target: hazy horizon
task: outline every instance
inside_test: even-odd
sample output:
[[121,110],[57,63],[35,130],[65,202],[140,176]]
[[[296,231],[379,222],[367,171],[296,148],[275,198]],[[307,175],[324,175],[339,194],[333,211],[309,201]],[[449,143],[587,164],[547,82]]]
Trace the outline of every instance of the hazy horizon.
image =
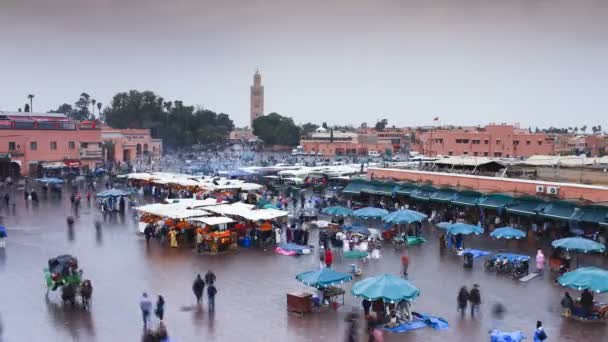
[[199,0],[52,0],[3,0],[0,4],[0,76],[0,110],[17,110],[27,102],[27,94],[35,94],[34,111],[53,110],[64,102],[73,104],[81,92],[86,92],[106,106],[115,93],[132,89],[153,91],[165,98],[228,113],[238,126],[249,125],[249,90],[255,70],[260,69],[265,90],[265,113],[275,112],[293,117],[297,123],[359,124],[366,122],[371,125],[378,119],[387,118],[390,126],[431,125],[437,115],[442,124],[469,125],[506,122],[528,127],[608,125],[606,93],[608,86],[608,1],[518,0],[505,2],[476,0],[448,1],[351,0],[271,1],[254,0],[214,2]]

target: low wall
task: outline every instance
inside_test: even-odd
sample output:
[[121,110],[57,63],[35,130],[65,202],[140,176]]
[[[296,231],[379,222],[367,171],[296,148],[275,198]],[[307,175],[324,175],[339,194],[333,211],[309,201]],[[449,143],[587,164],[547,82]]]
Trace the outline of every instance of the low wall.
[[383,168],[368,168],[367,175],[376,179],[392,179],[400,181],[410,181],[420,183],[428,182],[435,186],[447,186],[457,188],[469,188],[480,191],[487,192],[494,192],[517,193],[523,195],[540,195],[537,192],[537,186],[542,185],[547,192],[547,187],[558,187],[558,195],[550,197],[568,200],[584,200],[596,203],[604,202],[608,204],[608,187],[604,186],[588,185],[583,184],[525,180],[521,179],[489,177],[459,174],[397,169]]

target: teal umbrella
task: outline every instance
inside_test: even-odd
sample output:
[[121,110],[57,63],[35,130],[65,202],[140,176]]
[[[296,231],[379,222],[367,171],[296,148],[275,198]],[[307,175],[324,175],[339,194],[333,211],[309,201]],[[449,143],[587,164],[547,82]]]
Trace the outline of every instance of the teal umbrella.
[[440,222],[435,224],[435,226],[438,228],[447,230],[452,223],[448,222]]
[[323,208],[322,213],[333,216],[339,216],[341,217],[350,216],[353,214],[353,210],[349,209],[349,208],[338,206],[333,206],[331,207]]
[[427,219],[427,215],[413,210],[404,209],[402,210],[394,211],[383,217],[383,221],[387,223],[394,224],[409,224],[417,222],[421,222]]
[[371,301],[380,300],[393,303],[403,300],[410,300],[410,301],[419,296],[420,290],[407,280],[390,274],[383,274],[379,276],[367,278],[354,284],[351,291],[352,294],[357,297],[361,297]]
[[566,238],[555,240],[551,243],[554,248],[560,248],[569,251],[581,252],[585,253],[590,252],[597,252],[601,253],[605,251],[605,246],[599,243],[592,240],[579,237],[573,237],[569,238]]
[[520,239],[526,237],[526,232],[510,227],[501,227],[503,228],[498,228],[493,231],[490,235],[494,238],[499,239]]
[[448,226],[447,230],[449,234],[454,235],[462,234],[463,235],[475,234],[477,235],[482,234],[484,230],[482,227],[474,225],[463,223],[456,223]]
[[361,259],[366,257],[369,255],[368,252],[356,250],[352,250],[352,251],[345,252],[343,253],[343,257],[347,259]]
[[354,211],[353,214],[355,216],[362,219],[380,219],[387,215],[388,211],[384,209],[372,207],[366,207]]
[[263,205],[263,209],[280,209],[275,205],[270,203],[268,204]]
[[578,290],[582,290],[587,289],[599,293],[608,292],[608,271],[594,267],[583,267],[566,273],[557,279],[558,283],[563,286]]
[[319,270],[304,272],[297,275],[295,278],[306,285],[317,288],[322,288],[351,281],[352,277],[350,274],[338,272],[328,268],[323,268]]

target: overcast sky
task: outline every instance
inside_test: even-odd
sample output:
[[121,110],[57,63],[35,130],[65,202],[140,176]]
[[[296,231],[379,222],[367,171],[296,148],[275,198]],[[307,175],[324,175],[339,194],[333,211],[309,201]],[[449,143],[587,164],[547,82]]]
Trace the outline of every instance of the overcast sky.
[[35,111],[52,109],[64,102],[73,103],[84,90],[106,105],[115,93],[131,89],[152,90],[170,100],[179,100],[230,114],[237,125],[249,124],[249,88],[256,68],[260,69],[265,90],[265,111],[290,115],[296,122],[371,123],[384,117],[397,126],[433,124],[432,118],[439,115],[441,123],[461,125],[507,122],[530,126],[576,126],[601,124],[608,128],[608,2],[603,0],[421,0],[417,1],[397,0],[246,0],[240,1],[169,0],[0,0],[0,110],[15,110],[24,105],[28,93],[35,93],[34,106]]

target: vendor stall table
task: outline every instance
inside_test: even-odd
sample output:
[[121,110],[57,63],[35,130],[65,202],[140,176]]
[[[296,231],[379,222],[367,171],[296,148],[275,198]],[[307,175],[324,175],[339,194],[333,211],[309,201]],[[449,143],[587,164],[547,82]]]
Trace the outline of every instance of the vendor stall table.
[[312,294],[303,292],[301,293],[287,293],[287,306],[288,312],[296,312],[302,314],[312,312],[312,305],[313,303],[312,298]]

